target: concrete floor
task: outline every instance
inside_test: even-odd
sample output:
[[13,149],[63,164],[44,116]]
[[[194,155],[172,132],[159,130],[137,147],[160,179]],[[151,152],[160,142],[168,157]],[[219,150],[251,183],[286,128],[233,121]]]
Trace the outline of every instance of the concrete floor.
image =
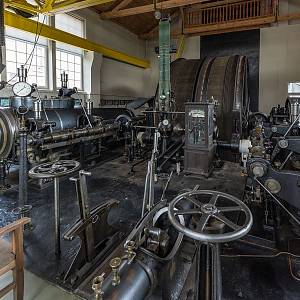
[[[75,300],[80,299],[74,295],[68,293],[62,289],[57,287],[29,272],[30,271],[25,271],[25,283],[24,300],[54,300],[52,299],[61,300]],[[0,289],[10,283],[12,279],[12,273],[8,273],[0,277]],[[13,300],[13,292],[11,292],[0,300]]]
[[[25,266],[32,273],[26,272],[25,283],[25,299],[56,299],[78,299],[57,287],[59,285],[64,288],[68,288],[62,280],[62,276],[69,265],[78,248],[78,241],[71,242],[62,240],[62,258],[58,260],[54,253],[53,188],[51,184],[47,189],[39,191],[29,187],[29,202],[33,207],[31,212],[32,222],[34,226],[33,230],[25,233],[24,249],[25,257]],[[277,258],[241,257],[222,257],[223,293],[223,300],[255,299],[280,300],[298,300],[300,293],[300,283],[293,279],[289,271],[286,257]],[[140,214],[143,196],[146,164],[139,166],[133,174],[128,174],[129,168],[125,158],[121,157],[108,161],[92,169],[92,176],[87,179],[90,206],[93,208],[109,199],[117,199],[120,203],[119,207],[111,213],[110,220],[118,227],[122,228],[136,222]],[[165,196],[170,200],[185,188],[191,189],[197,184],[203,189],[209,189],[221,191],[231,194],[241,199],[243,191],[244,180],[240,175],[240,167],[236,164],[227,163],[220,170],[216,170],[210,179],[188,177],[183,174],[174,177]],[[61,181],[61,229],[63,234],[78,218],[79,213],[74,184],[68,180]],[[0,227],[14,220],[12,211],[17,205],[18,193],[16,187],[0,195]],[[162,185],[158,184],[155,188],[157,198],[161,196]],[[253,254],[247,246],[246,251],[235,251],[239,254]]]

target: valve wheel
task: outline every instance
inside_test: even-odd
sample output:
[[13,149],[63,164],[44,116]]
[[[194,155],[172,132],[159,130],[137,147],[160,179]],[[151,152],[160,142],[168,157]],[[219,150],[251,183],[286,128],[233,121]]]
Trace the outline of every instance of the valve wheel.
[[29,172],[29,176],[33,178],[52,178],[61,177],[72,173],[80,168],[80,163],[74,160],[59,160],[61,161],[44,163],[35,167],[32,168]]
[[[232,241],[241,238],[249,232],[253,223],[253,218],[250,210],[242,201],[231,195],[217,191],[205,190],[197,190],[184,193],[179,195],[173,199],[168,208],[168,216],[171,223],[178,231],[195,240],[204,242],[219,243]],[[198,217],[195,229],[188,228],[180,223],[178,217],[181,215]],[[224,233],[213,233],[213,231],[209,232],[210,228],[210,221],[216,221],[220,223],[224,226]],[[238,224],[230,219],[228,215],[229,214],[234,212],[244,216],[242,225]],[[191,201],[195,208],[182,210],[179,205],[180,201]],[[221,201],[222,199],[222,206],[218,205]]]

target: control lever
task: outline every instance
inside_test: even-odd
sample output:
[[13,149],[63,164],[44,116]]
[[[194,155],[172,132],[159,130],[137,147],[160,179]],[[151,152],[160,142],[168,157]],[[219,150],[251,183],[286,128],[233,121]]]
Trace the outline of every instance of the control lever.
[[[75,177],[70,178],[70,180],[75,182],[77,197],[77,198],[79,202],[80,216],[83,221],[87,220],[90,216],[90,210],[88,200],[88,193],[87,189],[86,176],[91,176],[91,172],[88,172],[84,170],[80,170],[79,173],[79,178],[73,178]],[[90,241],[86,244],[86,254],[87,252],[88,261],[91,261],[94,256],[94,237],[93,228],[92,224],[88,224],[84,230],[84,234],[85,238],[86,241]]]

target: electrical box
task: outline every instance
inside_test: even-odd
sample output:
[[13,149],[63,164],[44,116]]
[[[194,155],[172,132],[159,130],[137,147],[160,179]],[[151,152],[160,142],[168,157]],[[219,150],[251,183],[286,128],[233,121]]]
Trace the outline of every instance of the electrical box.
[[208,177],[212,171],[215,155],[216,145],[214,141],[214,104],[208,103],[193,102],[193,103],[185,103],[185,142],[184,165],[184,172]]

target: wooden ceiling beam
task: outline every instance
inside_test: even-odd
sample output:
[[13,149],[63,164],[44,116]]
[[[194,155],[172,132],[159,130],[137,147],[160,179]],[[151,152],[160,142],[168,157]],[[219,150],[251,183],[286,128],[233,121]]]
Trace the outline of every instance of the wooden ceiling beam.
[[[116,11],[105,12],[99,15],[104,19],[110,19],[123,17],[153,12],[155,11],[153,3],[148,5],[140,6],[131,8],[123,9]],[[189,5],[202,3],[210,1],[211,0],[168,0],[161,2],[157,3],[156,7],[160,10],[164,10],[179,7],[187,6]]]
[[54,13],[64,13],[86,8],[98,5],[109,3],[114,1],[116,0],[83,0],[79,1],[75,0],[65,0],[65,1],[54,4],[53,5],[50,10],[45,12]]
[[199,11],[201,9],[213,7],[229,4],[241,2],[243,2],[246,0],[221,0],[213,2],[212,2],[201,4],[202,3],[194,5],[187,9],[187,12]]
[[124,8],[130,4],[133,0],[124,0],[122,1],[112,9],[112,12],[115,12],[120,10]]
[[[139,38],[142,39],[150,39],[153,35],[158,34],[159,28],[159,23],[158,23],[147,32],[145,32],[139,35]],[[181,14],[180,10],[176,10],[170,15],[171,21],[172,23],[172,20],[176,20],[180,15]]]

